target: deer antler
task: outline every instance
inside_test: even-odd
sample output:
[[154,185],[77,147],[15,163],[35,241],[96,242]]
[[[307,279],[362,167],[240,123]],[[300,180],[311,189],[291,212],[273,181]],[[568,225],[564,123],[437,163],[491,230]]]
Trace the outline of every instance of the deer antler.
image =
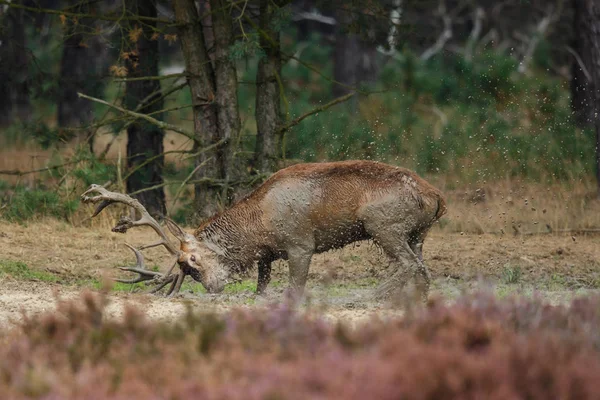
[[[173,255],[178,254],[178,250],[169,240],[166,234],[158,222],[152,217],[141,203],[136,199],[122,193],[112,192],[97,184],[92,184],[81,196],[82,203],[96,203],[100,202],[92,216],[92,218],[96,216],[108,206],[114,203],[120,203],[125,204],[133,208],[140,213],[141,217],[138,221],[132,221],[128,216],[122,216],[117,224],[112,229],[113,232],[125,233],[129,228],[146,225],[149,226],[161,237],[160,241],[152,244],[143,246],[141,249],[154,247],[162,245]],[[89,198],[88,194],[96,192],[100,194]]]
[[[150,244],[141,246],[137,249],[129,244],[125,243],[134,253],[136,257],[136,265],[133,267],[118,267],[124,271],[133,272],[139,274],[138,278],[130,279],[115,279],[116,281],[131,284],[147,281],[153,281],[157,286],[149,292],[154,293],[159,291],[168,284],[172,283],[166,295],[174,295],[179,291],[184,278],[186,274],[182,270],[177,274],[172,274],[173,269],[177,264],[177,259],[179,255],[179,251],[168,238],[165,232],[157,221],[153,218],[139,201],[125,194],[109,191],[105,188],[96,184],[92,184],[81,196],[81,202],[86,203],[99,204],[93,213],[92,218],[96,216],[112,203],[121,203],[131,207],[138,211],[141,216],[138,220],[134,221],[130,218],[123,215],[112,229],[113,232],[125,233],[130,228],[147,225],[151,227],[160,237],[160,241]],[[144,263],[144,257],[140,250],[158,246],[163,245],[170,254],[175,257],[170,268],[166,274],[147,269]],[[88,196],[93,193],[98,193],[94,196]]]

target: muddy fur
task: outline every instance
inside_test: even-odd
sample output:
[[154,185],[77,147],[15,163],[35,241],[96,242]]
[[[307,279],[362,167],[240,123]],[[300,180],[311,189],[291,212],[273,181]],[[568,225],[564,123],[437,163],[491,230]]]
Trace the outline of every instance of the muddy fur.
[[258,291],[263,293],[270,280],[271,262],[278,259],[289,260],[290,287],[301,294],[305,285],[312,255],[339,248],[358,241],[371,240],[378,244],[389,258],[394,272],[378,293],[385,298],[393,288],[399,288],[409,277],[418,277],[420,290],[426,298],[429,286],[429,274],[421,259],[421,245],[430,228],[446,211],[446,205],[441,192],[410,170],[372,161],[344,161],[327,163],[299,164],[280,170],[253,192],[226,211],[207,220],[191,235],[179,235],[182,241],[180,262],[196,269],[198,278],[210,292],[221,291],[232,273],[248,271],[256,262],[258,266]]

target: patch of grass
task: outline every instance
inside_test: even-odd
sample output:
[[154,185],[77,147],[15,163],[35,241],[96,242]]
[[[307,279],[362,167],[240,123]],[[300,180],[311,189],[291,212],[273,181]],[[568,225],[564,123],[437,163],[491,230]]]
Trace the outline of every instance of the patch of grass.
[[188,292],[196,295],[201,294],[206,294],[207,292],[205,288],[199,283],[189,279],[187,279],[182,285],[181,291],[184,293]]
[[[0,277],[7,276],[19,280],[27,280],[61,284],[83,288],[88,288],[96,290],[101,290],[103,285],[102,281],[94,277],[64,277],[47,271],[31,268],[26,264],[20,261],[0,260]],[[114,282],[111,287],[111,291],[116,292],[130,292],[145,291],[151,289],[143,282],[132,284],[118,282]],[[202,286],[193,282],[187,282],[182,285],[182,290],[191,292],[196,294],[206,292]]]
[[522,277],[522,269],[518,266],[511,266],[508,264],[506,264],[503,269],[501,274],[502,282],[506,284],[515,284],[519,283]]
[[550,276],[550,277],[545,283],[547,287],[547,289],[553,291],[560,290],[564,290],[569,287],[568,277],[565,276],[561,274],[557,274],[555,273]]
[[[153,288],[152,286],[148,286],[145,281],[133,284],[129,284],[115,281],[111,287],[112,292],[132,293],[137,292],[145,292]],[[195,282],[186,280],[182,285],[181,290],[182,293],[203,294],[207,292],[202,286],[202,285]],[[77,287],[85,287],[97,290],[102,289],[102,282],[95,278],[87,278],[85,279],[79,279],[73,282]],[[163,291],[167,290],[168,285]]]
[[255,305],[257,301],[256,298],[257,297],[249,297],[245,299],[244,302],[245,305],[251,306]]
[[345,286],[339,285],[331,285],[326,288],[327,295],[331,297],[344,297],[348,295],[351,290],[350,288]]
[[513,284],[500,284],[495,286],[493,292],[496,297],[500,299],[506,298],[516,294],[527,295],[523,291],[521,287]]
[[[80,277],[74,276],[64,277],[60,275],[37,269],[32,269],[24,263],[19,261],[4,260],[0,260],[0,277],[7,276],[19,280],[26,280],[39,281],[51,283],[56,283],[84,288],[89,288],[95,290],[100,290],[104,287],[100,279],[93,277]],[[111,289],[112,292],[144,292],[149,290],[152,286],[147,286],[145,282],[130,284],[119,282],[113,282]],[[207,292],[202,285],[194,281],[187,279],[182,286],[181,291],[194,294],[204,294]],[[256,285],[249,281],[238,284],[230,285],[225,290],[226,293],[235,293],[245,291],[255,291]],[[156,271],[160,268],[152,265],[151,270]]]
[[60,277],[55,274],[49,272],[30,269],[24,262],[5,260],[0,260],[0,276],[9,276],[15,279],[24,280],[42,281],[45,282],[56,283],[60,281]]
[[540,283],[550,291],[556,291],[569,290],[576,291],[582,289],[586,290],[591,289],[600,289],[600,278],[593,274],[589,275],[575,276],[565,274],[555,273]]
[[130,284],[119,282],[115,282],[112,287],[112,291],[119,292],[132,292],[137,291],[139,290],[144,291],[149,289],[144,282],[134,283],[136,284]]
[[363,278],[345,282],[339,282],[327,285],[326,290],[328,295],[336,297],[342,297],[348,295],[351,291],[359,289],[367,289],[376,287],[380,281],[378,279],[371,277],[369,278]]
[[233,294],[245,292],[252,292],[252,293],[256,292],[257,284],[254,280],[245,280],[233,283],[226,286],[223,293],[229,294]]
[[274,288],[278,288],[282,287],[285,283],[284,281],[278,280],[272,280],[269,284],[268,286]]

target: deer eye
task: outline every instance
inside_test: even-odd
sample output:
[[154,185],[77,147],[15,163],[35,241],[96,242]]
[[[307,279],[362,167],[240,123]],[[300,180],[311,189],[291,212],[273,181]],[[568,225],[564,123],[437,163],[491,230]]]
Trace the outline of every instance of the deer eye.
[[191,255],[190,257],[190,261],[192,262],[196,262],[196,259],[194,255]]

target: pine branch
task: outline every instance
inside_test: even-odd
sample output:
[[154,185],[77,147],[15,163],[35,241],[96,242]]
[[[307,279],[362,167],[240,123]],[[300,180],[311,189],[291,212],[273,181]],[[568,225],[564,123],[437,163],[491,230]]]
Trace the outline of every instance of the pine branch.
[[126,77],[112,80],[115,82],[123,82],[144,81],[148,81],[161,80],[173,78],[183,77],[187,77],[188,74],[185,72],[181,73],[171,74],[166,75],[152,76],[148,76],[129,78]]
[[[367,94],[365,91],[351,85],[345,84],[325,75],[316,67],[301,60],[297,57],[292,55],[287,54],[280,50],[280,53],[287,59],[293,59],[306,68],[316,73],[328,81],[334,84],[345,88],[354,91],[362,93]],[[260,34],[260,36],[267,40],[271,45],[275,47],[279,47],[276,41],[266,32],[262,29],[253,21],[251,17],[245,14],[242,14],[244,18],[253,29]],[[237,9],[241,11],[240,7],[235,4],[234,5]]]
[[66,17],[71,17],[79,19],[84,18],[90,18],[107,21],[118,22],[122,20],[149,21],[159,23],[163,23],[171,25],[174,25],[174,21],[167,19],[151,17],[137,16],[139,15],[129,16],[120,15],[116,16],[95,14],[82,13],[72,12],[64,10],[60,10],[29,6],[7,0],[0,0],[0,5],[2,5],[10,7],[38,13],[58,15],[63,15]]
[[0,170],[0,175],[22,176],[35,173],[49,171],[57,169],[80,162],[82,160],[76,159],[78,160],[74,160],[58,165],[50,166],[32,170],[25,171],[17,170]]

